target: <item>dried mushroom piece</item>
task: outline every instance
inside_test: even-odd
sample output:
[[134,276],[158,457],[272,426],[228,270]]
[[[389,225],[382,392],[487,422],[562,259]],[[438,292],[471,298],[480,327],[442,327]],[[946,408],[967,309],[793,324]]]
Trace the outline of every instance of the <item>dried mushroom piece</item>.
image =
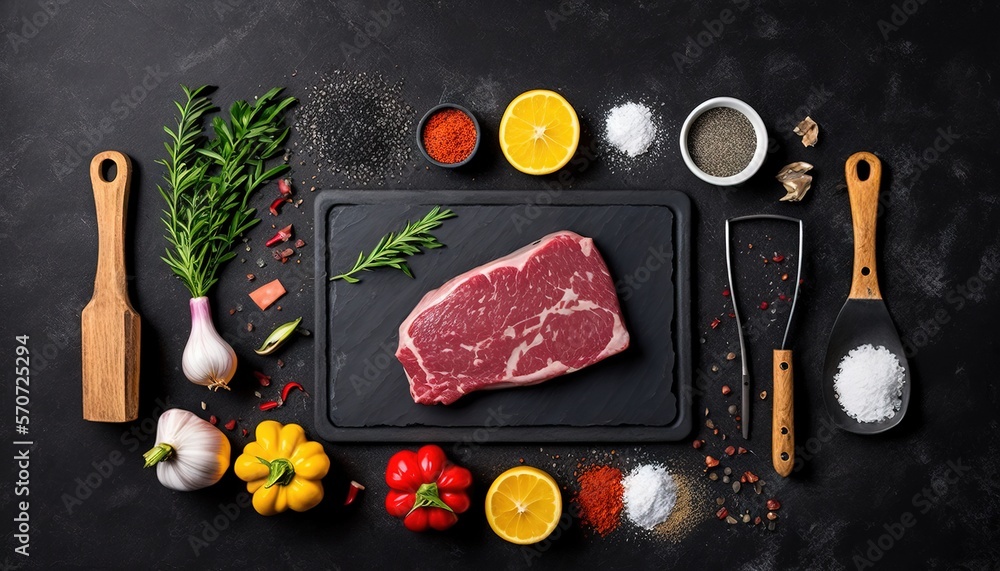
[[818,141],[819,128],[817,123],[808,116],[794,128],[794,133],[802,137],[801,143],[806,147],[811,147],[816,145]]
[[806,173],[812,169],[813,165],[802,161],[789,164],[782,168],[776,177],[777,180],[783,184],[787,194],[779,200],[781,201],[801,201],[810,188],[812,180],[812,176]]

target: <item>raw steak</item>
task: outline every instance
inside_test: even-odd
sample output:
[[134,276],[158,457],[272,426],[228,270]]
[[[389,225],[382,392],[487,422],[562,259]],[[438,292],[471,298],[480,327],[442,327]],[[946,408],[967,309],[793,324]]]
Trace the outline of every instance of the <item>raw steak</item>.
[[450,404],[471,391],[535,384],[583,368],[626,349],[629,341],[613,283],[605,263],[592,240],[567,230],[550,234],[506,256],[458,276],[426,295],[399,328],[399,344],[396,355],[406,372],[413,401],[423,404]]

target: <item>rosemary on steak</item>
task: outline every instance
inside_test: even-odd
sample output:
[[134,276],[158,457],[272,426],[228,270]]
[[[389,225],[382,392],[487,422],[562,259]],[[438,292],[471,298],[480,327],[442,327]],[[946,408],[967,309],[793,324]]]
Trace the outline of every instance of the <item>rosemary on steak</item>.
[[440,206],[436,206],[417,222],[408,222],[403,230],[397,233],[390,233],[383,237],[372,251],[366,255],[363,251],[350,271],[330,278],[330,281],[341,279],[352,284],[361,281],[352,275],[361,271],[369,271],[381,267],[392,267],[400,270],[410,277],[414,277],[405,258],[420,252],[420,248],[433,249],[444,246],[429,232],[440,226],[444,220],[457,216],[450,210],[441,210]]
[[169,245],[163,259],[189,290],[193,298],[203,297],[216,281],[219,266],[236,256],[231,247],[238,237],[259,221],[249,203],[254,191],[290,168],[284,163],[265,171],[265,161],[282,153],[289,130],[284,124],[284,113],[296,100],[292,98],[278,99],[281,88],[271,89],[252,104],[245,101],[233,102],[226,119],[215,117],[210,124],[215,137],[210,139],[204,135],[203,121],[205,115],[215,110],[208,96],[209,86],[203,86],[193,90],[181,85],[186,97],[186,102],[175,102],[179,113],[176,129],[163,127],[169,138],[165,145],[168,157],[156,162],[166,167],[166,188],[157,186],[167,205],[163,220]]

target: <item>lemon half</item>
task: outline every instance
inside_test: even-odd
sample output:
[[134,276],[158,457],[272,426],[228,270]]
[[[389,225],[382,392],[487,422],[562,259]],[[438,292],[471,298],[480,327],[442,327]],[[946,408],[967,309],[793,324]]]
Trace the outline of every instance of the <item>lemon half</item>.
[[507,107],[500,123],[499,136],[502,152],[512,166],[524,173],[535,175],[550,174],[565,166],[573,156],[577,148],[580,135],[579,119],[573,107],[560,94],[549,90],[537,89],[523,93],[515,98]]
[[501,474],[492,484],[486,496],[485,508],[487,521],[497,535],[509,542],[523,545],[536,543],[547,538],[558,525],[562,512],[562,498],[557,483],[549,474],[536,468],[528,466],[517,466]]

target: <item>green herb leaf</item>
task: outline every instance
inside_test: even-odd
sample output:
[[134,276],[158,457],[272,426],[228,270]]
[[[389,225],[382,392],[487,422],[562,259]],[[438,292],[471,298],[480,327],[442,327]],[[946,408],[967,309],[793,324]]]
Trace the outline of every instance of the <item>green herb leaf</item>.
[[414,278],[411,270],[406,262],[405,257],[420,253],[420,248],[432,249],[444,246],[429,232],[441,225],[444,220],[458,216],[450,210],[441,210],[440,206],[436,206],[418,221],[412,223],[408,222],[403,230],[398,233],[390,233],[383,237],[369,254],[361,253],[350,271],[330,278],[330,281],[341,279],[352,284],[361,282],[352,275],[361,271],[369,271],[381,267],[391,267],[402,271],[409,277]]
[[283,112],[295,102],[294,98],[276,99],[281,89],[275,88],[258,98],[252,106],[244,101],[237,101],[231,107],[227,121],[217,116],[211,122],[214,139],[205,137],[203,122],[206,115],[216,110],[207,95],[211,88],[203,86],[193,90],[181,85],[187,99],[185,103],[175,102],[179,115],[176,129],[163,127],[169,139],[165,144],[167,157],[156,162],[166,168],[165,178],[166,188],[157,186],[167,205],[163,218],[168,246],[162,259],[183,282],[193,297],[201,297],[216,283],[218,270],[227,261],[236,256],[231,249],[239,236],[258,222],[255,209],[249,206],[249,200],[257,189],[288,170],[288,165],[279,165],[263,173],[263,163],[281,153],[289,131],[284,125]]

